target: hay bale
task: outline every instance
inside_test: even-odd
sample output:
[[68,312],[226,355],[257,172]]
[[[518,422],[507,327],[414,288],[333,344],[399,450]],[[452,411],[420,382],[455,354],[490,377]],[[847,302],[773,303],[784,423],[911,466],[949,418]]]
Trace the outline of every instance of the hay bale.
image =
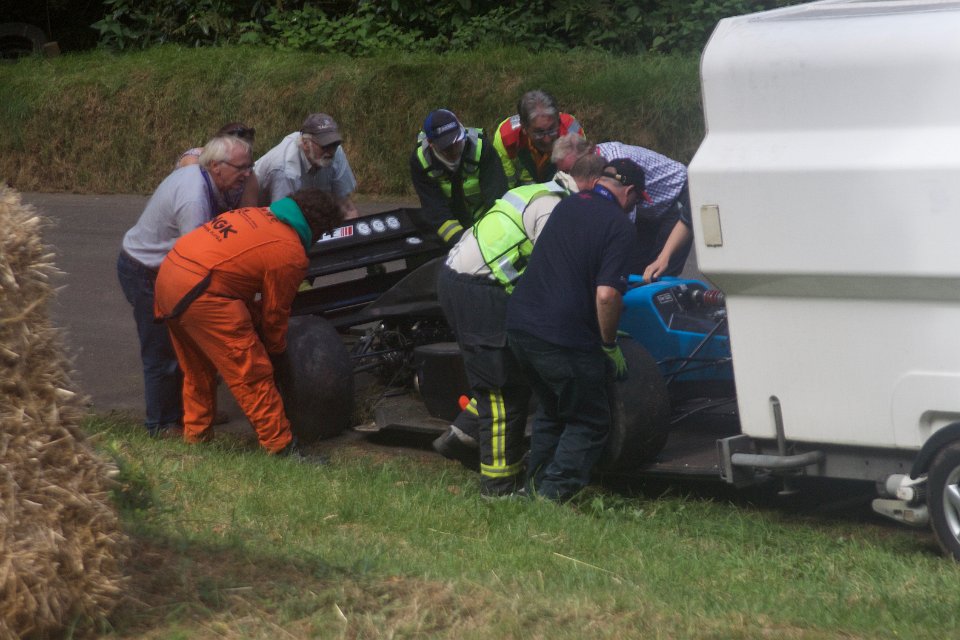
[[59,333],[49,322],[46,305],[54,291],[51,279],[57,272],[51,253],[42,245],[41,232],[46,222],[11,189],[0,184],[0,411],[0,638],[48,635],[75,623],[103,619],[118,601],[123,583],[122,567],[127,555],[127,544],[108,494],[116,468],[96,455],[77,426],[84,413],[83,400],[74,389]]

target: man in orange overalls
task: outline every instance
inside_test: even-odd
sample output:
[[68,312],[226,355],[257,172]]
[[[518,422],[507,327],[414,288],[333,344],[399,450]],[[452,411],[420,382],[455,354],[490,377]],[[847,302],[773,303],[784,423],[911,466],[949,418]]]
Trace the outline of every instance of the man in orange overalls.
[[308,248],[325,233],[336,228],[342,220],[341,208],[330,194],[316,189],[301,190],[264,208],[246,208],[224,213],[180,238],[163,261],[156,280],[155,316],[166,321],[183,374],[184,439],[192,444],[212,439],[215,412],[217,371],[221,375],[257,433],[261,446],[270,454],[291,453],[295,443],[273,375],[273,363],[286,352],[286,335],[292,302],[306,274]]

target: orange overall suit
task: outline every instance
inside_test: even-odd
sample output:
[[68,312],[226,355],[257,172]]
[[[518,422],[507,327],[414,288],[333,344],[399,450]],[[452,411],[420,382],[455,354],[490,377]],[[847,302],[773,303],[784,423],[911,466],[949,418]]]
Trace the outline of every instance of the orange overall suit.
[[286,336],[291,305],[308,266],[305,249],[311,241],[309,228],[294,200],[284,199],[266,208],[248,208],[227,212],[180,238],[162,263],[155,286],[156,316],[166,320],[183,373],[184,439],[190,443],[212,439],[216,399],[216,375],[218,371],[256,431],[261,446],[272,454],[281,451],[293,438],[274,379],[270,355],[286,351]]

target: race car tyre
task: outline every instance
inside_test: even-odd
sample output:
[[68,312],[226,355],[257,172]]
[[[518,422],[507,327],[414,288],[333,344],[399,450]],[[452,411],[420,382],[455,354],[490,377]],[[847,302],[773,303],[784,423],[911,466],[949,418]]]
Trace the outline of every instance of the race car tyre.
[[290,420],[293,432],[302,443],[309,443],[318,439],[336,436],[351,425],[354,402],[354,383],[351,358],[341,338],[329,322],[320,316],[305,315],[291,318],[289,323],[287,357],[276,375],[286,414]]
[[944,446],[935,456],[930,466],[928,474],[928,504],[933,532],[943,550],[955,560],[960,561],[960,441]]
[[645,348],[630,338],[620,338],[620,344],[627,363],[628,379],[611,383],[609,392],[612,417],[612,422],[606,449],[597,469],[610,472],[630,469],[641,463],[653,460],[663,449],[667,441],[671,411],[670,400],[666,385],[655,360]]

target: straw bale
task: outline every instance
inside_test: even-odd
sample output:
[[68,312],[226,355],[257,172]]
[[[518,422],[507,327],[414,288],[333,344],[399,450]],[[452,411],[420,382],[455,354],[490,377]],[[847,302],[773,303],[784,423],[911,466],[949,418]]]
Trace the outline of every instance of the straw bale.
[[52,278],[58,273],[48,247],[42,245],[41,232],[47,222],[22,203],[18,194],[0,183],[0,413],[0,639],[54,634],[73,624],[82,625],[105,618],[117,603],[125,583],[122,571],[129,552],[109,492],[116,468],[96,455],[77,426],[84,413],[84,398],[74,387],[59,331],[48,321],[47,304],[53,294]]

